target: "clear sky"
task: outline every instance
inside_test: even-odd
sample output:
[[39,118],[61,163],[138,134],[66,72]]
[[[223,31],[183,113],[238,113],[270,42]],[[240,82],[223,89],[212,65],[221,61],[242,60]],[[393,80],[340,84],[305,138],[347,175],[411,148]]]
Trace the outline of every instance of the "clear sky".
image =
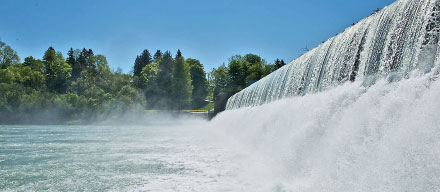
[[372,13],[376,9],[391,4],[395,0],[234,0],[72,0],[0,0],[0,39],[14,48],[22,58],[31,55],[39,59],[50,45],[65,55],[70,47],[81,49],[84,47],[93,49],[96,54],[102,54],[106,56],[112,68],[120,67],[125,72],[131,71],[135,57],[145,49],[149,49],[152,54],[158,49],[169,50],[174,54],[179,48],[185,58],[189,57],[199,59],[207,71],[224,63],[231,55],[251,53],[258,54],[271,63],[277,57],[289,62],[304,52],[305,47],[312,48]]

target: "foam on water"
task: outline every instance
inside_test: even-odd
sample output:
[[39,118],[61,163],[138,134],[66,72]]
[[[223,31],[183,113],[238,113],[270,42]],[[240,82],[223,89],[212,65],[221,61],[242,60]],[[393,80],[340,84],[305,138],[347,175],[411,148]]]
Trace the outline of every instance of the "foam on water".
[[216,191],[429,191],[440,191],[440,185],[440,104],[440,84],[436,70],[430,73],[396,81],[380,79],[373,85],[367,86],[359,82],[347,83],[330,90],[306,96],[283,99],[262,106],[225,111],[210,122],[200,121],[181,121],[163,125],[127,126],[0,126],[0,191]]
[[279,191],[440,191],[440,84],[438,80],[440,25],[440,0],[399,0],[381,11],[363,20],[282,68],[234,96],[228,102],[228,110],[220,114],[211,121],[178,121],[163,125],[127,126],[0,126],[0,191],[7,191]]
[[247,159],[243,164],[240,177],[253,184],[253,190],[260,191],[440,191],[440,109],[440,82],[435,80],[438,77],[434,73],[418,76],[396,82],[389,82],[383,79],[368,88],[358,82],[345,84],[336,88],[316,94],[276,101],[266,105],[227,111],[215,118],[212,123],[214,128],[222,128],[223,132],[236,142],[237,153],[244,153]]
[[242,164],[237,178],[248,184],[245,191],[440,191],[440,90],[440,83],[437,79],[440,60],[440,0],[399,0],[360,22],[301,56],[297,59],[229,98],[225,111],[211,122],[212,129],[218,129],[235,144],[232,148],[243,157],[235,159]]

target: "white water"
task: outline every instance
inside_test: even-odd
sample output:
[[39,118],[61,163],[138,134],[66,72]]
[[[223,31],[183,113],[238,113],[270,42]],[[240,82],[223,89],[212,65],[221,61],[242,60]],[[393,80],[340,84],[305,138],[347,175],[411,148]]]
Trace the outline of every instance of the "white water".
[[349,81],[364,79],[368,80],[371,76],[381,77],[391,74],[400,77],[407,77],[415,68],[428,73],[439,62],[440,16],[440,0],[399,0],[394,3],[355,24],[336,36],[331,38],[302,56],[231,97],[228,101],[226,108],[233,109],[264,104],[283,98],[314,93],[334,87]]
[[[438,79],[438,69],[431,70],[433,66],[438,66],[438,30],[424,31],[436,2],[432,0],[401,0],[373,16],[366,19],[247,89],[233,97],[228,104],[229,110],[220,114],[210,122],[181,121],[166,125],[122,126],[0,126],[0,191],[242,191],[433,191],[440,191],[440,83]],[[355,83],[346,83],[353,72],[357,74]],[[377,76],[387,76],[388,80],[382,79],[376,80]],[[359,61],[358,71],[352,66]],[[323,92],[298,96],[323,90]]]
[[0,126],[0,191],[232,191],[292,192],[325,191],[385,191],[440,191],[440,82],[433,71],[432,73],[390,83],[380,80],[369,88],[357,83],[349,83],[317,94],[280,100],[260,106],[226,111],[209,122],[201,121],[178,121],[168,124],[154,124],[142,126]]
[[249,159],[244,161],[241,176],[253,184],[253,189],[247,191],[440,191],[440,83],[437,79],[439,63],[440,1],[434,0],[399,0],[342,32],[273,73],[231,97],[227,104],[227,111],[215,118],[212,123],[214,129],[221,127],[224,132],[237,143],[235,147]]
[[215,129],[221,129],[227,137],[236,143],[237,153],[243,154],[244,158],[240,176],[252,186],[245,191],[440,191],[440,82],[438,81],[440,25],[440,0],[399,0],[380,11],[365,19],[298,58],[287,65],[231,97],[226,105],[228,110],[214,119],[211,126]]
[[214,119],[211,125],[213,129],[221,129],[235,144],[236,151],[244,156],[240,177],[250,183],[251,188],[244,191],[440,191],[440,81],[434,81],[432,73],[391,83],[381,80],[367,88],[358,83],[347,83],[334,89],[316,94],[276,101],[262,106],[226,111]]

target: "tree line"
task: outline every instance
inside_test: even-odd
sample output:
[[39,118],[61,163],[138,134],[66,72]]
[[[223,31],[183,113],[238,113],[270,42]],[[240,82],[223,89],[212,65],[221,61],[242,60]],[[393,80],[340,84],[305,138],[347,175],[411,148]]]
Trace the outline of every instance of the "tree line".
[[136,58],[133,69],[133,79],[135,87],[143,92],[148,102],[146,107],[152,109],[163,109],[168,110],[172,109],[176,110],[189,109],[194,109],[202,107],[206,102],[206,97],[208,93],[207,85],[206,73],[200,61],[192,58],[185,59],[179,49],[174,58],[169,50],[163,53],[159,50],[157,50],[153,57],[147,49],[138,56]]
[[37,59],[31,56],[25,58],[24,62],[20,62],[20,58],[12,48],[0,41],[0,123],[63,123],[67,121],[80,121],[72,123],[79,123],[98,118],[102,118],[112,114],[143,107],[146,102],[145,98],[132,84],[132,75],[124,74],[121,70],[111,71],[105,56],[101,55],[95,55],[91,49],[70,49],[66,60],[61,52],[57,52],[53,47],[49,47],[45,52],[42,59]]
[[60,52],[51,47],[46,50],[42,59],[38,59],[31,56],[26,57],[22,63],[17,53],[9,46],[0,41],[0,123],[7,123],[23,121],[25,119],[34,122],[38,120],[45,122],[49,121],[62,122],[69,120],[76,120],[85,121],[99,117],[104,117],[115,113],[124,112],[135,109],[141,110],[148,109],[170,110],[199,109],[214,99],[219,92],[236,92],[241,90],[277,69],[285,65],[284,61],[278,59],[272,64],[268,64],[259,55],[249,54],[243,56],[237,55],[230,58],[228,64],[224,64],[207,73],[199,60],[191,58],[185,58],[179,49],[174,57],[171,52],[158,50],[153,55],[146,49],[137,56],[134,63],[132,72],[128,74],[124,73],[120,70],[111,70],[104,55],[94,53],[92,49],[70,49],[67,53],[67,58]]

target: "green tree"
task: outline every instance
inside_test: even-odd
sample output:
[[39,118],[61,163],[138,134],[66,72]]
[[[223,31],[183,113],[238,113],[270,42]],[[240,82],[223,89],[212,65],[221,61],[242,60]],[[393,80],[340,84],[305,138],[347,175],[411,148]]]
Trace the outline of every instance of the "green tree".
[[65,62],[64,58],[60,52],[56,53],[54,48],[50,47],[45,53],[43,58],[43,62],[44,70],[46,78],[46,84],[49,89],[49,90],[54,91],[61,93],[65,92],[67,88],[68,84],[67,84],[70,77],[71,67]]
[[248,86],[253,83],[259,80],[263,77],[264,77],[264,67],[262,63],[261,62],[257,62],[257,63],[250,65],[248,75],[247,73],[246,80],[246,85]]
[[273,66],[273,64],[265,64],[267,65],[263,65],[263,76],[261,77],[264,77],[268,75],[272,72]]
[[26,87],[28,87],[37,90],[45,88],[45,82],[46,84],[44,73],[43,75],[40,71],[34,70],[29,66],[25,66],[17,65],[18,66],[10,67],[13,71],[14,69],[16,74],[16,81]]
[[231,57],[227,66],[223,65],[216,69],[213,69],[208,75],[208,79],[210,95],[209,97],[213,98],[214,97],[221,92],[227,92],[228,96],[243,89],[262,78],[271,73],[272,65],[266,63],[266,61],[259,56],[254,54],[246,54],[245,56],[237,55]]
[[263,61],[260,56],[253,54],[248,54],[244,56],[244,58],[248,63],[248,70],[246,76],[246,86],[248,86],[253,83],[257,81],[263,77],[264,75],[264,66]]
[[260,56],[253,54],[249,54],[251,53],[247,54],[242,58],[252,65],[258,63],[262,63],[262,60]]
[[233,56],[229,59],[228,70],[228,74],[230,78],[229,85],[232,89],[233,93],[239,91],[245,88],[251,84],[259,80],[265,76],[270,73],[270,65],[267,65],[265,60],[259,56],[254,54],[246,54],[245,56],[237,55]]
[[189,67],[186,63],[179,49],[176,55],[176,57],[174,66],[173,70],[172,87],[173,99],[177,109],[181,110],[182,109],[188,106],[191,102],[192,88],[193,90],[191,79],[190,71]]
[[29,66],[19,64],[17,65],[12,65],[5,69],[0,69],[0,83],[13,84],[18,84],[24,86],[22,87],[26,87],[34,89],[41,89],[45,87],[45,78],[43,74],[39,71],[34,70]]
[[88,49],[87,60],[87,66],[88,72],[93,74],[96,75],[97,73],[97,66],[95,57],[92,49]]
[[142,83],[142,87],[146,87],[144,89],[144,93],[146,98],[149,102],[147,103],[149,108],[153,108],[155,104],[155,103],[159,98],[159,96],[158,96],[161,92],[159,87],[158,86],[158,82],[159,64],[155,62],[153,63],[148,65],[144,67],[139,78]]
[[[76,69],[75,70],[75,75],[79,75],[77,73],[81,74],[82,71],[86,70],[90,73],[95,74],[97,73],[97,68],[93,51],[94,50],[90,49],[83,48],[79,55],[77,59],[78,64],[78,68]],[[74,55],[74,52],[73,53]],[[69,56],[70,58],[70,55]]]
[[145,106],[146,101],[144,97],[140,94],[138,90],[128,84],[128,85],[123,86],[116,94],[116,106],[115,106],[117,110],[123,112],[132,110],[139,106]]
[[95,56],[95,60],[97,67],[97,71],[96,80],[95,84],[96,84],[107,92],[112,93],[111,84],[113,78],[114,78],[109,66],[106,57],[103,55],[99,54]]
[[174,62],[171,53],[168,51],[166,51],[163,56],[163,57],[160,61],[159,66],[159,70],[157,80],[158,87],[160,87],[160,90],[158,90],[158,100],[159,101],[155,102],[156,106],[155,108],[169,109],[172,105],[172,97],[171,93],[173,92],[172,87],[172,80],[173,76],[172,75]]
[[245,60],[244,60],[242,56],[238,55],[231,57],[229,61],[227,74],[228,73],[230,79],[229,84],[230,88],[234,91],[239,91],[245,88],[247,83],[246,82],[247,72],[248,74],[249,63]]
[[145,86],[145,82],[142,82],[141,77],[140,78],[143,68],[145,67],[153,62],[153,60],[151,57],[151,55],[147,49],[146,49],[141,53],[142,54],[137,56],[134,65],[133,70],[134,84],[137,88],[144,89],[145,89],[144,84]]
[[158,63],[162,57],[163,54],[162,54],[161,50],[157,50],[153,57],[155,63],[156,61]]
[[285,60],[279,60],[278,57],[275,61],[275,62],[273,66],[272,72],[275,71],[280,68],[286,65],[284,61]]
[[82,68],[80,64],[75,56],[75,50],[74,52],[73,48],[70,48],[69,52],[68,50],[68,55],[67,62],[71,67],[72,68],[72,72],[71,76],[73,80],[75,80],[79,77],[82,70]]
[[208,75],[208,81],[211,92],[211,99],[214,99],[216,95],[223,91],[227,91],[228,92],[233,90],[229,87],[230,81],[230,77],[228,73],[228,69],[224,64],[216,68],[212,69],[212,70]]
[[11,65],[15,65],[19,63],[20,61],[20,59],[16,51],[15,51],[8,45],[6,45],[6,43],[0,41],[0,68],[4,69]]
[[[45,53],[42,61],[30,56],[25,58],[22,64],[15,62],[7,62],[4,68],[0,68],[0,123],[9,123],[24,122],[23,120],[33,119],[38,119],[40,123],[62,123],[68,120],[81,120],[78,122],[85,122],[110,115],[115,111],[122,111],[136,109],[140,106],[144,106],[145,102],[145,98],[136,88],[132,86],[133,79],[131,75],[122,73],[121,71],[112,72],[104,55],[95,55],[91,49],[76,50],[70,49],[68,53],[69,56],[66,61],[61,53],[50,47]],[[76,79],[71,78],[72,67],[77,67],[79,75]],[[57,116],[49,115],[54,108],[57,112]],[[156,72],[157,74],[158,68],[156,63]]]
[[24,58],[24,62],[23,65],[29,67],[33,70],[36,71],[43,72],[43,66],[42,61],[31,56]]
[[150,53],[146,48],[141,54],[142,55],[137,56],[134,65],[133,72],[133,76],[139,76],[141,73],[143,68],[149,64],[153,62],[153,60]]
[[282,66],[280,68],[286,65],[286,64],[282,58],[280,65]]
[[206,73],[202,65],[199,60],[188,58],[186,62],[190,68],[190,72],[192,83],[193,88],[191,101],[191,105],[194,109],[202,107],[205,103],[205,100],[207,96],[208,92],[208,85],[206,77]]
[[97,67],[98,75],[104,76],[102,75],[106,74],[110,74],[111,72],[110,68],[108,64],[108,62],[105,56],[100,54],[99,54],[95,56],[95,60]]
[[180,49],[178,49],[175,59],[176,60],[181,57],[182,57],[182,53],[181,53]]
[[80,50],[77,60],[79,66],[78,67],[79,69],[78,70],[79,74],[76,74],[79,76],[83,70],[87,69],[87,62],[89,55],[88,56],[88,52],[84,47],[81,52]]

